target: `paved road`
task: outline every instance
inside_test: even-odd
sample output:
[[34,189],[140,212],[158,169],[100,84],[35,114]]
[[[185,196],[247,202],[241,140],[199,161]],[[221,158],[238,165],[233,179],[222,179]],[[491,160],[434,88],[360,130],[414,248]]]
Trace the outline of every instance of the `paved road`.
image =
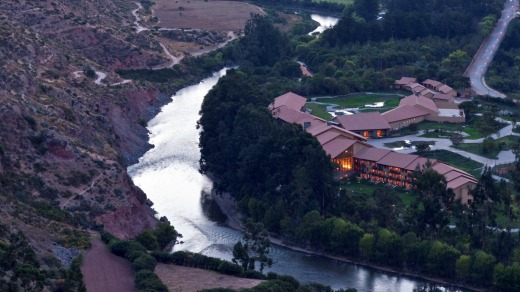
[[506,96],[502,93],[495,90],[489,87],[484,80],[484,76],[499,46],[503,39],[510,21],[514,18],[519,5],[518,0],[506,0],[505,6],[501,17],[498,21],[495,28],[487,39],[483,43],[473,59],[473,60],[466,70],[464,76],[469,77],[472,88],[477,95],[487,95],[495,97],[505,98]]
[[[399,137],[376,139],[371,139],[366,142],[378,148],[388,149],[403,153],[410,153],[415,152],[415,148],[393,148],[384,146],[384,144],[394,142],[407,140],[414,141],[435,141],[435,145],[431,147],[432,150],[439,149],[445,149],[486,165],[491,166],[499,164],[509,163],[515,161],[515,155],[511,150],[501,151],[498,155],[497,159],[491,159],[468,152],[451,147],[453,143],[449,140],[451,139],[418,137],[424,133],[421,130],[418,134]],[[509,125],[501,129],[498,134],[494,134],[491,136],[495,139],[510,135],[518,136],[519,134],[512,132],[512,126],[510,123]],[[483,139],[482,138],[473,140],[465,138],[464,143],[481,143]],[[501,121],[508,122],[503,120]]]

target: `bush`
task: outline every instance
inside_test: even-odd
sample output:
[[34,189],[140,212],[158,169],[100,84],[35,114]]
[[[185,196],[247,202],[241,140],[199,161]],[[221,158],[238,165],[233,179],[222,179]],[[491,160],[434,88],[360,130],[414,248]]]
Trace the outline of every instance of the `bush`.
[[223,261],[219,266],[218,268],[218,272],[229,275],[239,276],[243,274],[243,268],[240,266],[227,261]]
[[255,279],[266,279],[266,277],[262,272],[255,270],[246,270],[243,276],[246,278]]
[[148,254],[141,254],[140,256],[135,259],[132,263],[132,266],[135,271],[146,270],[154,271],[155,267],[156,267],[157,263],[156,259],[152,256]]
[[168,288],[163,284],[156,274],[151,271],[146,270],[142,270],[136,273],[135,281],[135,284],[136,288],[140,291],[149,291],[164,292],[168,292]]
[[136,236],[135,240],[139,242],[141,244],[148,250],[156,250],[160,247],[158,243],[157,238],[153,231],[149,230],[146,230]]
[[110,251],[114,254],[121,257],[125,257],[126,252],[128,248],[129,242],[130,241],[122,240],[115,240],[117,241],[112,240],[109,246]]
[[124,257],[130,261],[132,262],[136,259],[143,254],[146,254],[146,248],[138,242],[133,240],[130,240],[128,246],[127,245],[127,250]]

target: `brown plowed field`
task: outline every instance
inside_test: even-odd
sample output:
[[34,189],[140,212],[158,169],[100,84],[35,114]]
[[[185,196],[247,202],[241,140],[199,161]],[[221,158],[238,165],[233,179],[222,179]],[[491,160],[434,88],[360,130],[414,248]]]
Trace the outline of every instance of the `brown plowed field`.
[[129,262],[123,258],[113,255],[100,239],[92,239],[92,247],[85,256],[81,269],[86,287],[88,292],[131,292],[136,291],[134,284],[134,273]]
[[159,26],[166,28],[187,28],[211,30],[224,31],[234,31],[243,30],[246,22],[250,17],[250,13],[265,14],[261,8],[244,2],[224,1],[185,0],[153,0],[157,4],[153,7],[154,15],[160,19]]
[[158,264],[155,270],[155,272],[165,285],[166,284],[170,291],[175,292],[195,292],[203,289],[218,288],[227,288],[234,289],[251,288],[263,282],[262,280],[240,278],[219,274],[215,272],[205,270],[174,265],[162,264]]

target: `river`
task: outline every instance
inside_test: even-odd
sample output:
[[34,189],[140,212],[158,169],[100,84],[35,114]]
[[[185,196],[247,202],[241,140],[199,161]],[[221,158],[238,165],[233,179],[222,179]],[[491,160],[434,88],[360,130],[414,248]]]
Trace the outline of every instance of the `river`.
[[[227,70],[223,69],[198,84],[184,88],[174,95],[171,102],[163,107],[160,113],[148,123],[150,141],[155,147],[143,155],[137,164],[129,167],[128,171],[135,184],[141,188],[154,203],[153,208],[157,211],[159,216],[166,216],[183,236],[184,243],[175,246],[175,250],[187,250],[230,260],[232,256],[232,246],[243,236],[240,232],[225,226],[219,213],[215,211],[215,207],[207,203],[202,197],[211,191],[212,185],[211,180],[198,172],[200,154],[198,146],[199,132],[196,126],[202,101],[205,95]],[[424,284],[427,282],[386,273],[375,270],[322,257],[294,251],[283,247],[274,246],[270,254],[275,263],[269,271],[291,275],[303,282],[317,282],[329,285],[336,289],[343,288],[355,288],[359,291],[412,291],[415,286]]]
[[314,30],[307,34],[311,35],[317,33],[321,33],[326,29],[335,26],[339,20],[339,18],[329,16],[325,16],[317,14],[311,14],[311,19],[321,24]]

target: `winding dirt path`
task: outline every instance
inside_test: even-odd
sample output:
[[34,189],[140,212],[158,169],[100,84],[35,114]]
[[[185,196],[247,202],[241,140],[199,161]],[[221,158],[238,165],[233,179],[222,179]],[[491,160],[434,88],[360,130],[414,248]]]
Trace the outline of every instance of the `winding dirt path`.
[[170,53],[167,47],[162,43],[160,43],[160,45],[162,48],[165,54],[171,59],[170,63],[163,65],[158,65],[152,68],[152,70],[158,70],[168,68],[170,68],[177,64],[179,64],[182,59],[184,58],[184,56],[180,57],[176,57]]

